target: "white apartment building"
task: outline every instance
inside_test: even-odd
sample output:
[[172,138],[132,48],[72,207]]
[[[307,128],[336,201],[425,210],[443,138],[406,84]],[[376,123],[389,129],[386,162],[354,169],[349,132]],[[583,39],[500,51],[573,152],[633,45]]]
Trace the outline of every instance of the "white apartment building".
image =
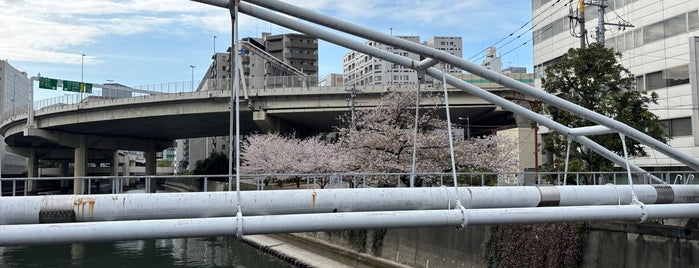
[[[697,94],[697,68],[699,48],[699,0],[607,0],[605,21],[617,24],[632,24],[634,27],[606,26],[604,34],[605,46],[614,48],[623,55],[621,63],[636,76],[637,87],[660,95],[659,104],[648,107],[666,124],[667,133],[673,138],[668,142],[672,147],[699,159],[699,116],[697,109],[699,102]],[[556,60],[570,48],[580,46],[580,39],[571,35],[571,24],[575,33],[579,25],[569,19],[569,6],[562,6],[569,1],[533,0],[533,10],[534,66],[536,78],[541,77],[547,64]],[[682,164],[650,149],[646,149],[650,156],[632,159],[635,163],[649,170],[677,170]],[[598,20],[598,7],[587,3],[584,12],[589,42],[595,42]],[[573,11],[577,8],[577,3],[572,3]],[[585,2],[599,4],[599,0]]]
[[[4,60],[0,60],[0,109],[3,119],[11,115],[16,112],[18,114],[27,112],[30,87],[30,81],[26,73],[18,70]],[[27,163],[26,158],[10,153],[6,152],[6,145],[4,142],[4,137],[0,137],[3,138],[0,148],[0,166],[2,175],[19,175],[26,171]]]
[[[351,51],[343,56],[343,73],[345,85],[365,85],[388,84],[417,84],[418,80],[417,73],[415,70],[395,64],[355,51]],[[462,37],[434,37],[422,44],[445,51],[453,55],[462,57]],[[380,49],[389,51],[395,54],[410,58],[416,62],[422,60],[419,54],[406,51],[369,40],[366,44]],[[415,43],[420,43],[420,36],[396,36]],[[447,66],[448,72],[454,74],[461,72],[452,66]],[[427,79],[428,84],[433,80]]]

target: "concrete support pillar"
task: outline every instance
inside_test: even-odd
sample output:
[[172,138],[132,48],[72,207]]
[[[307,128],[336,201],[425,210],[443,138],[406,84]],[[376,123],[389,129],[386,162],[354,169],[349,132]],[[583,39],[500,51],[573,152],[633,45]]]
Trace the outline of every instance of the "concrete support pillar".
[[[36,154],[36,150],[37,149],[34,148],[30,149],[29,157],[27,159],[27,164],[28,178],[34,178],[39,177],[38,168],[38,158]],[[37,181],[33,180],[29,180],[28,182],[27,180],[27,191],[31,196],[31,194],[35,194],[37,190]]]
[[117,150],[115,150],[113,156],[111,166],[111,175],[117,177],[115,176],[119,176],[119,156],[120,158],[119,151]]
[[259,110],[257,111],[253,111],[253,120],[258,127],[264,132],[271,133],[281,133],[285,131],[288,127],[286,122],[274,117],[270,116],[263,110]]
[[[85,135],[79,135],[79,146],[75,148],[74,163],[74,177],[82,177],[86,176],[87,157],[87,141]],[[73,194],[84,194],[83,179],[74,179],[74,183]]]
[[[148,149],[145,153],[146,163],[146,175],[149,176],[156,175],[157,169],[156,153],[155,144],[154,142],[151,142]],[[154,179],[150,179],[149,186],[149,188],[151,193],[155,193],[156,189],[156,180]]]
[[[65,177],[69,176],[69,163],[64,161],[60,163],[60,170],[61,168],[60,175],[61,177]],[[60,180],[60,186],[63,190],[63,188],[68,188],[69,186],[69,180]]]
[[111,174],[114,178],[112,182],[110,184],[112,188],[112,192],[114,193],[118,193],[120,191],[118,191],[121,187],[121,186],[119,182],[121,181],[115,178],[119,176],[119,151],[115,150],[113,154],[113,157],[111,163]]

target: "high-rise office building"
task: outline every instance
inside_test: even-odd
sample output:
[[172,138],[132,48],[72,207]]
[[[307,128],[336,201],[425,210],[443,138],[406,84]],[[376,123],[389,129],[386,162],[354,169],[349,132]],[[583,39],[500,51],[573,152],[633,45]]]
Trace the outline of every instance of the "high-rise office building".
[[[622,55],[621,64],[636,76],[636,88],[659,94],[660,99],[657,105],[651,104],[649,109],[658,116],[666,126],[667,133],[673,138],[668,143],[678,150],[699,159],[699,115],[696,107],[699,106],[697,69],[699,50],[699,1],[693,0],[609,0],[607,1],[592,1],[596,4],[603,3],[607,6],[604,10],[604,21],[612,24],[604,26],[605,32],[600,31],[599,22],[599,7],[586,2],[584,10],[585,26],[587,32],[585,42],[595,42],[603,36],[605,46],[613,48]],[[550,0],[533,0],[534,71],[537,78],[542,76],[547,65],[558,60],[569,48],[580,47],[581,39],[570,34],[579,35],[580,22],[569,17],[580,17],[575,3],[572,9],[563,5],[569,2],[557,2]],[[636,164],[651,170],[671,170],[683,165],[650,149],[646,149],[650,156],[632,159]]]
[[[301,34],[290,34],[272,35],[268,33],[262,33],[261,37],[249,37],[241,39],[241,64],[243,72],[243,78],[248,88],[270,88],[291,87],[314,86],[318,84],[318,38]],[[218,136],[187,139],[178,141],[178,170],[188,169],[193,170],[197,161],[205,159],[211,152],[221,152],[228,156],[228,136]],[[228,90],[230,86],[230,46],[227,52],[215,53],[212,57],[212,63],[207,70],[197,90]]]
[[[417,72],[410,68],[402,66],[355,51],[351,51],[343,56],[343,72],[345,85],[366,85],[389,84],[417,84],[418,81]],[[447,52],[462,58],[462,37],[434,37],[422,44]],[[389,51],[395,54],[409,58],[414,61],[418,62],[423,59],[417,54],[373,41],[369,41],[365,44],[384,50]],[[420,36],[396,36],[415,43],[420,43]],[[450,65],[444,67],[446,67],[448,73],[455,74],[460,73],[460,70]],[[433,82],[432,79],[426,78],[427,83]]]
[[[4,60],[0,60],[0,111],[2,111],[1,118],[4,120],[14,115],[14,114],[27,113],[31,82],[26,73],[18,70]],[[6,145],[3,140],[0,147],[0,168],[3,176],[8,175],[19,175],[27,171],[27,162],[26,158],[7,152]]]

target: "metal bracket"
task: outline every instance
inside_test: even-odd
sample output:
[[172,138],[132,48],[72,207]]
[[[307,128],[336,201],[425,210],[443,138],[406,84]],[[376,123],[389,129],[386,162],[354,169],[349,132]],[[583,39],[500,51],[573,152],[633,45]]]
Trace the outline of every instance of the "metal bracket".
[[641,210],[641,216],[638,222],[638,223],[642,223],[646,221],[647,219],[647,213],[645,208],[644,203],[640,202],[637,198],[634,198],[634,200],[632,203],[632,205],[638,205]]
[[238,206],[236,214],[236,223],[237,227],[236,238],[238,239],[242,239],[243,237],[243,217],[242,215],[240,206]]
[[460,230],[464,228],[468,225],[468,216],[465,208],[461,205],[460,201],[457,201],[457,203],[455,207],[455,209],[459,209],[461,211],[463,218],[463,220],[461,224],[457,226],[457,229]]

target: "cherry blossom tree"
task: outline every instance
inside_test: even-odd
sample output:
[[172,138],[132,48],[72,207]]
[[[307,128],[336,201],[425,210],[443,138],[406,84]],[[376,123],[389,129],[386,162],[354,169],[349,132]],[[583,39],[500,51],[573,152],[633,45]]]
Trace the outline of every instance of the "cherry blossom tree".
[[[338,128],[340,139],[334,143],[329,143],[316,137],[300,139],[286,137],[276,134],[260,134],[248,136],[243,144],[241,154],[242,163],[241,171],[250,174],[305,174],[357,172],[372,173],[410,173],[412,169],[415,111],[414,106],[416,95],[414,91],[403,90],[387,93],[380,100],[376,108],[358,111],[355,115],[355,129],[345,118],[340,121],[348,127]],[[517,166],[516,143],[503,137],[493,135],[465,140],[461,137],[454,139],[455,158],[458,171],[480,171],[506,173],[517,173]],[[451,171],[450,154],[447,127],[447,122],[437,116],[439,98],[425,95],[426,103],[431,101],[434,105],[421,109],[418,119],[416,173],[434,173]],[[376,176],[368,183],[388,185],[396,185],[395,177],[389,181],[387,177]],[[316,182],[323,188],[327,182],[327,178],[322,178]],[[417,186],[431,178],[418,178]],[[408,180],[408,175],[401,178],[405,184]],[[300,178],[295,176],[296,183],[298,188]],[[287,179],[279,176],[269,179]],[[453,128],[455,132],[463,131],[458,128]]]
[[[341,143],[351,157],[350,167],[355,171],[367,172],[410,173],[412,168],[412,155],[415,115],[414,105],[416,96],[414,91],[406,90],[391,92],[383,96],[375,109],[359,111],[355,116],[356,130],[348,127],[339,129],[341,136]],[[518,144],[498,135],[467,140],[455,138],[454,147],[457,169],[465,171],[516,172],[518,164],[514,149]],[[437,116],[438,107],[436,102],[426,108],[421,108],[418,120],[416,173],[446,172],[451,170],[447,122]],[[436,96],[424,95],[423,100],[435,102]],[[452,130],[456,133],[462,130],[455,126]],[[376,183],[390,183],[379,178]],[[407,175],[402,178],[407,183]]]
[[[242,162],[241,171],[248,174],[280,174],[264,180],[267,184],[271,180],[279,180],[290,179],[294,180],[299,188],[301,178],[297,176],[288,177],[287,174],[321,174],[343,172],[347,170],[346,165],[348,161],[343,149],[338,144],[328,143],[316,137],[310,137],[302,140],[294,138],[285,137],[278,134],[258,134],[248,136],[242,144],[241,157]],[[322,188],[327,184],[328,179],[324,177],[316,181]]]

